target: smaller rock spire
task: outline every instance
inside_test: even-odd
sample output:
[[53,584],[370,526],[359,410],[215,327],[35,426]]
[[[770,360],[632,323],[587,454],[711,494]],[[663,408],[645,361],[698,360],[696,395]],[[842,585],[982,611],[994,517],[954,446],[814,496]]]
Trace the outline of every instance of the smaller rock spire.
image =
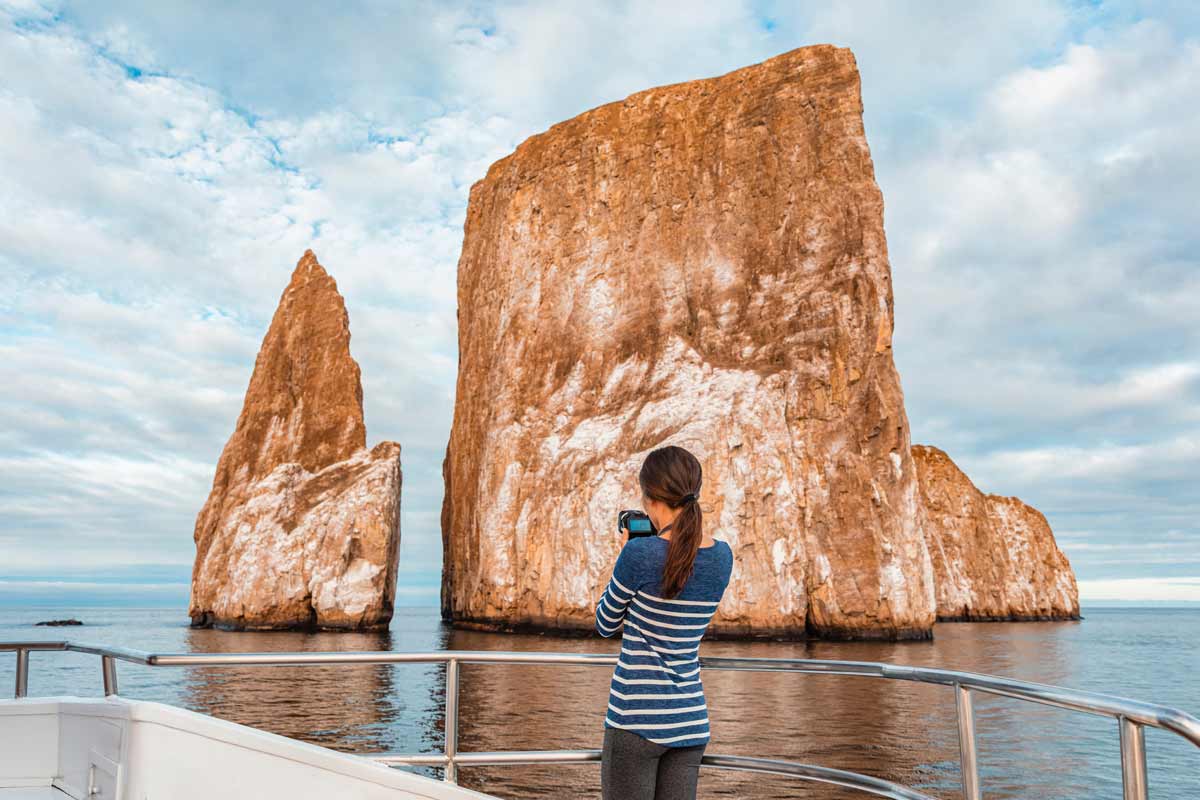
[[1040,512],[1015,498],[983,494],[944,451],[932,446],[913,445],[912,452],[916,464],[925,519],[924,528],[934,568],[938,619],[943,620],[1034,620],[1079,618],[1080,610],[1076,580],[1067,558],[1058,548],[1048,522]]
[[217,465],[212,491],[197,519],[194,534],[197,551],[192,583],[191,614],[194,624],[246,628],[332,627],[357,628],[385,626],[391,617],[399,539],[400,446],[386,441],[367,452],[360,369],[350,353],[349,318],[336,284],[309,248],[297,263],[261,345],[237,423]]

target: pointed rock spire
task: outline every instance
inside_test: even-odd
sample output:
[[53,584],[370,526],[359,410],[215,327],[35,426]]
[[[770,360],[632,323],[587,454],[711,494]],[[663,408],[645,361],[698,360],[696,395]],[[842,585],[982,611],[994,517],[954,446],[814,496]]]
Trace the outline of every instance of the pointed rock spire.
[[324,270],[311,250],[305,251],[283,292],[257,358],[237,424],[218,465],[218,482],[227,482],[239,473],[251,481],[260,478],[282,463],[297,462],[311,473],[346,458],[366,445],[360,368],[349,352],[350,335],[348,314],[334,279]]
[[308,249],[293,272],[261,346],[236,426],[220,457],[210,495],[197,519],[194,535],[197,550],[190,607],[193,624],[256,629],[301,627],[368,628],[386,626],[392,614],[396,563],[399,548],[400,446],[386,441],[367,452],[359,366],[351,356],[348,314],[337,284]]

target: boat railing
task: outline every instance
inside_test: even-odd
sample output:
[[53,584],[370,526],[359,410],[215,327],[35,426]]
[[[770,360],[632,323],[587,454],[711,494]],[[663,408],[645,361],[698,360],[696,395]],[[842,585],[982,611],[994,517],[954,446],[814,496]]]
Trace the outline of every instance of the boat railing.
[[[396,652],[376,651],[226,653],[160,653],[66,641],[0,642],[0,651],[16,652],[15,698],[26,697],[32,651],[63,651],[96,655],[100,660],[104,695],[118,695],[118,660],[148,667],[210,667],[368,665],[408,663],[439,663],[445,666],[445,744],[443,753],[423,754],[377,753],[359,755],[393,767],[420,765],[442,767],[444,780],[457,784],[460,766],[599,762],[600,750],[570,750],[459,752],[458,741],[460,666],[464,664],[615,665],[619,655],[545,652],[463,651]],[[964,800],[981,800],[973,703],[976,694],[1001,696],[1083,713],[1110,717],[1117,722],[1124,800],[1148,800],[1144,728],[1151,727],[1169,731],[1200,748],[1200,719],[1174,708],[1109,695],[968,672],[870,662],[809,659],[730,657],[700,657],[702,670],[764,671],[883,678],[951,687],[956,708],[962,793]],[[731,755],[705,754],[702,766],[782,775],[844,787],[895,800],[938,800],[916,789],[855,772],[783,760]]]

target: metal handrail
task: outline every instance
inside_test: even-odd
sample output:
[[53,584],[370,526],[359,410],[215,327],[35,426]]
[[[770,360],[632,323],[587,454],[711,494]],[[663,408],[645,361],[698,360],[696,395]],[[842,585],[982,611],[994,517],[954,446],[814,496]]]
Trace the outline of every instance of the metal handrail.
[[[963,794],[964,800],[980,800],[973,704],[973,692],[1009,697],[1077,712],[1110,717],[1118,720],[1124,795],[1125,800],[1147,800],[1144,727],[1165,729],[1200,747],[1200,719],[1174,708],[1109,695],[968,672],[857,661],[736,657],[700,657],[701,669],[780,672],[871,677],[948,686],[955,689]],[[581,763],[599,760],[599,750],[514,751],[493,753],[458,753],[459,668],[461,664],[511,663],[572,665],[615,665],[620,655],[505,651],[470,651],[390,652],[377,651],[238,653],[156,653],[68,641],[0,642],[0,651],[15,651],[17,660],[15,697],[25,697],[28,689],[29,655],[32,651],[68,651],[100,656],[105,696],[118,694],[116,661],[124,661],[152,667],[177,666],[300,666],[343,664],[444,663],[446,667],[446,746],[442,754],[375,754],[366,756],[387,765],[442,765],[445,781],[456,782],[459,765],[550,763]],[[702,757],[704,766],[779,774],[838,785],[897,800],[934,800],[930,796],[901,785],[857,773],[786,761],[714,754]]]

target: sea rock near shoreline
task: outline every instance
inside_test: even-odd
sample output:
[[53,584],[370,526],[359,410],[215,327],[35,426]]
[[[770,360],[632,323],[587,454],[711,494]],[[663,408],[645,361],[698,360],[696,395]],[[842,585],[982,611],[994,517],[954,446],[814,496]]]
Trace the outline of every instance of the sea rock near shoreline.
[[892,354],[893,297],[883,224],[883,204],[864,131],[859,76],[851,50],[818,44],[716,78],[655,88],[589,111],[528,139],[472,186],[458,271],[459,373],[452,431],[444,465],[442,616],[460,626],[591,630],[594,609],[622,543],[615,522],[618,509],[638,507],[637,470],[649,450],[669,443],[685,446],[703,461],[706,522],[736,553],[732,582],[709,629],[712,636],[926,638],[935,617],[933,573],[920,522],[919,495],[901,389]]
[[194,535],[196,550],[189,611],[193,625],[257,630],[301,628],[366,629],[385,628],[392,617],[399,543],[401,473],[399,444],[385,441],[367,450],[359,366],[350,355],[348,314],[335,282],[309,249],[298,262],[261,346],[236,428],[220,456],[210,496],[197,518]]
[[1076,579],[1066,556],[1060,551],[1044,515],[1016,498],[983,494],[940,448],[919,445],[913,447],[926,519],[925,528],[936,579],[938,620],[1018,620],[1079,619],[1080,611]]

